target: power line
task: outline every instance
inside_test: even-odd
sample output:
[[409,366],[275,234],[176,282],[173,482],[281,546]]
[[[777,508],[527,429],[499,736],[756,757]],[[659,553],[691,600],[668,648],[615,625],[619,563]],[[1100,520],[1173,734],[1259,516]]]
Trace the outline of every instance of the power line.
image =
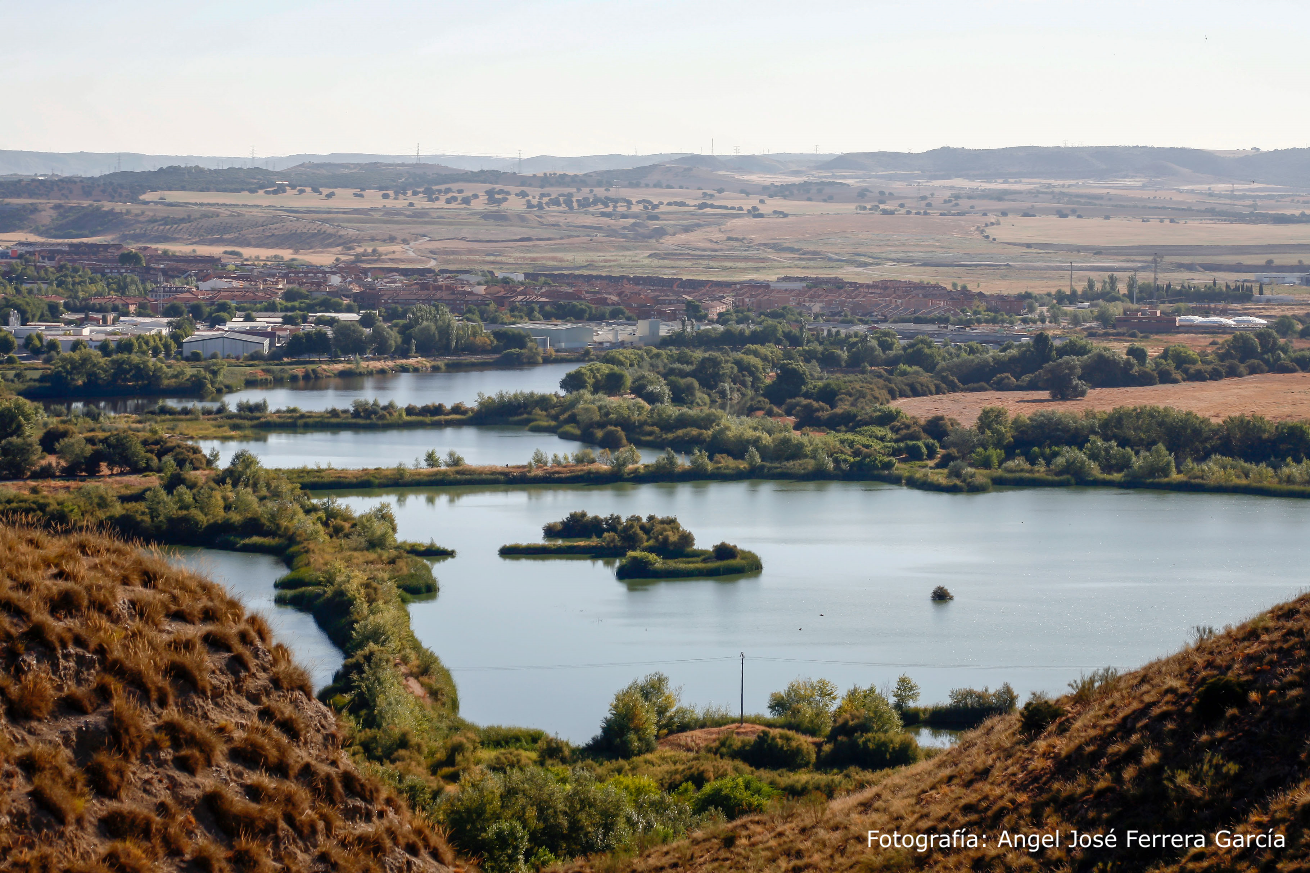
[[[906,662],[865,661],[757,656],[751,659],[755,661],[779,663],[799,663],[847,666],[931,669],[1100,669],[1105,664],[1001,664]],[[697,658],[572,664],[549,664],[458,666],[447,666],[452,672],[554,670],[628,667],[637,666],[657,666],[673,664],[721,662],[742,659],[744,676],[744,655]]]

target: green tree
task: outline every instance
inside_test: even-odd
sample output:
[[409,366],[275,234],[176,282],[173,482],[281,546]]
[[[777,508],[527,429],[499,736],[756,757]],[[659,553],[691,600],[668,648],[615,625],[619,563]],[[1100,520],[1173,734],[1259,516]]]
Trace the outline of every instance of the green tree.
[[120,265],[141,267],[145,265],[145,260],[143,255],[139,252],[132,250],[125,250],[118,255],[118,262]]
[[838,689],[829,679],[795,679],[783,691],[772,693],[769,698],[768,708],[771,714],[784,719],[794,728],[815,735],[824,735],[832,728],[833,709],[838,699]]
[[438,334],[436,326],[431,322],[422,322],[412,330],[410,337],[416,352],[421,355],[431,355],[436,352],[438,344]]
[[1079,378],[1081,374],[1081,368],[1077,361],[1072,358],[1062,358],[1043,367],[1039,374],[1038,383],[1048,390],[1053,400],[1069,400],[1081,398],[1087,394],[1089,386]]
[[36,466],[44,454],[37,440],[29,435],[21,435],[0,440],[0,479],[17,479],[26,477]]
[[63,438],[55,445],[55,453],[59,458],[62,470],[65,475],[74,474],[83,470],[92,453],[92,449],[83,437],[76,435]]
[[21,397],[0,398],[0,439],[31,436],[39,423],[45,416],[40,407]]
[[898,731],[903,726],[898,710],[872,685],[866,688],[854,687],[849,690],[838,707],[835,716],[836,720],[856,721],[859,725],[858,732],[873,732],[882,733]]
[[1127,472],[1129,477],[1137,479],[1153,479],[1168,478],[1174,476],[1176,472],[1174,458],[1163,444],[1157,443],[1149,451],[1140,453]]
[[45,340],[43,336],[40,332],[34,332],[28,334],[23,343],[24,347],[29,354],[38,355],[42,353],[45,345]]
[[375,324],[369,334],[369,343],[375,353],[381,355],[389,355],[393,353],[399,344],[399,337],[397,333],[384,324]]
[[602,751],[623,758],[629,758],[655,750],[657,741],[657,715],[654,709],[639,691],[630,686],[617,693],[601,726],[601,731],[594,744]]
[[100,448],[106,465],[119,472],[139,472],[150,468],[151,456],[147,453],[136,435],[127,431],[117,431],[102,441]]
[[898,712],[902,712],[917,702],[920,697],[920,687],[907,675],[903,674],[898,678],[892,693],[893,704]]
[[17,342],[13,334],[4,330],[0,330],[0,354],[6,355],[11,354],[17,349]]
[[663,454],[651,465],[651,469],[658,473],[667,475],[677,472],[679,465],[678,458],[671,448],[666,448]]
[[364,329],[358,324],[354,322],[339,322],[333,330],[333,342],[339,352],[346,356],[361,355],[367,353],[369,349],[369,338]]

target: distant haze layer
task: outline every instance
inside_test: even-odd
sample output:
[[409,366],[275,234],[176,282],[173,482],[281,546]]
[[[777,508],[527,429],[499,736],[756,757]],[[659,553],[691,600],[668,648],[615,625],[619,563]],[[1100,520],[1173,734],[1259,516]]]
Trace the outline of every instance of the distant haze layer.
[[491,170],[504,172],[580,174],[633,169],[668,163],[736,174],[908,175],[929,178],[998,179],[1046,179],[1173,178],[1193,176],[1238,182],[1310,187],[1310,149],[1301,148],[1264,151],[1220,152],[1206,149],[1123,146],[1044,147],[1026,146],[992,149],[939,148],[924,152],[856,152],[841,154],[700,155],[680,153],[667,154],[504,157],[471,155],[383,155],[340,153],[251,157],[98,153],[86,152],[64,153],[0,150],[0,175],[100,176],[116,172],[150,171],[169,166],[197,166],[209,169],[254,168],[276,172],[307,164],[360,165],[367,164],[394,165],[419,164],[430,172]]

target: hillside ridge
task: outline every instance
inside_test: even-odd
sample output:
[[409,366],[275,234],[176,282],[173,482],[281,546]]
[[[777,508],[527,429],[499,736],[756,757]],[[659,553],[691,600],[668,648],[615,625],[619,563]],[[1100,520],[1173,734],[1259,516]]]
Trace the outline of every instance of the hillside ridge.
[[376,778],[360,769],[342,752],[342,735],[333,712],[313,698],[307,675],[258,614],[249,614],[216,583],[168,564],[163,556],[93,533],[51,534],[0,524],[0,655],[5,667],[0,679],[4,716],[0,727],[0,869],[8,871],[193,870],[210,871],[395,871],[441,873],[454,858],[444,841]]

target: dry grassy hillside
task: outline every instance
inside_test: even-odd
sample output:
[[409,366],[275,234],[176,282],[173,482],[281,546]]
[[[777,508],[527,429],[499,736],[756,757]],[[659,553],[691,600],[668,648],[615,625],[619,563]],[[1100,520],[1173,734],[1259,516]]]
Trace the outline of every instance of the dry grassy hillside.
[[249,615],[216,584],[113,540],[87,534],[56,536],[0,525],[0,690],[5,712],[0,727],[0,869],[31,871],[321,871],[439,871],[452,859],[444,843],[373,777],[362,773],[342,754],[334,716],[312,697],[308,679],[259,616]]
[[[1302,871],[1310,869],[1310,800],[1307,632],[1310,628],[1310,595],[1130,674],[1061,698],[1048,716],[1064,711],[1052,722],[1015,715],[989,721],[944,755],[891,774],[875,787],[819,807],[803,806],[740,820],[621,862],[606,858],[605,870],[791,871],[806,870],[1241,870]],[[987,847],[915,850],[868,848],[866,833],[872,829],[934,835],[960,829],[988,837]],[[995,846],[1002,833],[1052,833],[1062,830],[1062,847],[1033,852]],[[1206,848],[1126,846],[1129,829],[1151,834],[1201,834]],[[1283,848],[1216,847],[1214,836],[1220,829],[1245,834],[1282,834]],[[1076,851],[1068,849],[1068,830],[1117,834],[1117,847]]]

